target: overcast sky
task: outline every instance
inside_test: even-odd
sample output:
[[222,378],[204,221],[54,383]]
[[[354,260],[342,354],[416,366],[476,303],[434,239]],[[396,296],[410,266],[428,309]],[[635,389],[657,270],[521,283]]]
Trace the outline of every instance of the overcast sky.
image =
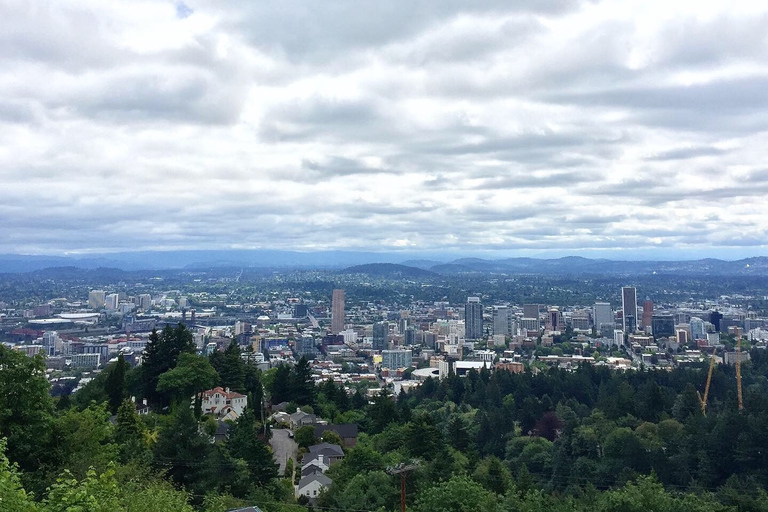
[[516,1],[186,0],[182,3],[134,0],[0,0],[0,252],[51,253],[182,248],[227,248],[496,251],[500,254],[610,254],[743,256],[768,253],[768,5],[759,1],[600,1],[532,0]]

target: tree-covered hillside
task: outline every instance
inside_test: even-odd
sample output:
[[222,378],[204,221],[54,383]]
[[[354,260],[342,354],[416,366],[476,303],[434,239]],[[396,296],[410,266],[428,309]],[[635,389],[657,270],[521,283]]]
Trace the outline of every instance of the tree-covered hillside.
[[[261,373],[246,362],[236,344],[210,357],[195,355],[188,331],[180,327],[152,334],[143,365],[131,370],[120,358],[75,395],[51,398],[43,356],[29,357],[0,345],[0,510],[50,512],[224,511],[239,506],[256,505],[266,512],[307,510],[308,505],[294,499],[293,470],[279,476],[268,443],[270,427],[262,423],[261,404],[285,402],[308,407],[331,423],[357,423],[361,431],[357,444],[326,472],[334,483],[313,504],[319,511],[398,511],[401,478],[388,470],[404,462],[418,466],[406,475],[408,509],[419,512],[436,511],[768,511],[768,380],[768,355],[753,349],[751,361],[743,366],[745,409],[738,411],[733,367],[716,367],[706,417],[702,412],[697,394],[706,379],[706,367],[620,373],[587,364],[573,371],[554,369],[542,373],[472,372],[466,377],[451,375],[442,380],[429,379],[412,392],[395,397],[385,391],[368,400],[360,388],[351,394],[330,380],[315,387],[307,360]],[[249,395],[249,408],[218,437],[219,424],[200,410],[200,392],[218,384]],[[148,398],[152,413],[139,415],[131,397]]]

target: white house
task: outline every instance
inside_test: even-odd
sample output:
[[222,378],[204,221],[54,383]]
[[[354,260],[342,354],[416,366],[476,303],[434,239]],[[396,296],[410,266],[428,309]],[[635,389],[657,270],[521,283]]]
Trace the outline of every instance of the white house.
[[232,392],[229,388],[224,389],[220,387],[203,392],[202,401],[202,413],[214,415],[219,418],[227,416],[231,419],[235,419],[240,416],[247,405],[247,396],[236,392]]
[[332,480],[320,472],[302,477],[296,491],[296,497],[305,496],[311,499],[317,498],[321,491],[331,485]]

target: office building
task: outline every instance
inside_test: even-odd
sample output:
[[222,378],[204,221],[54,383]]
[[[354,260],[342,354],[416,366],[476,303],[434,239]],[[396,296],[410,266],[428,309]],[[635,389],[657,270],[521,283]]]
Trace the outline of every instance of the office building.
[[691,317],[690,321],[690,325],[691,339],[693,340],[706,339],[706,334],[705,325],[704,321],[700,318],[696,317]]
[[56,331],[47,331],[43,333],[42,340],[42,344],[44,352],[47,356],[51,356],[55,355],[59,346],[61,342]]
[[109,360],[109,354],[110,348],[109,344],[105,343],[85,343],[83,346],[83,354],[99,354],[102,362]]
[[406,368],[410,367],[412,364],[412,350],[384,350],[382,353],[382,367],[391,369]]
[[424,341],[423,342],[425,347],[430,349],[434,348],[436,343],[437,337],[435,333],[430,331],[425,331],[423,334]]
[[652,301],[647,297],[643,304],[643,311],[641,319],[641,328],[645,330],[652,326],[653,319],[654,305]]
[[675,329],[674,316],[671,314],[656,314],[652,315],[651,328],[652,333],[655,338],[675,336]]
[[723,318],[723,316],[720,312],[716,311],[714,311],[710,313],[710,317],[709,321],[713,324],[715,332],[720,332],[721,328],[720,323]]
[[554,307],[548,310],[547,320],[547,324],[552,331],[557,331],[565,329],[565,327],[562,315],[558,308]]
[[471,340],[478,340],[483,338],[483,307],[478,297],[468,297],[465,307],[465,338]]
[[93,290],[89,292],[89,297],[88,299],[90,309],[100,309],[104,307],[106,294],[103,290]]
[[632,287],[622,287],[622,319],[623,331],[626,333],[634,333],[637,329],[637,299],[636,288]]
[[303,335],[297,339],[296,344],[296,350],[299,356],[299,357],[304,356],[311,358],[317,355],[317,350],[313,336],[309,335]]
[[577,312],[572,315],[571,320],[571,325],[574,330],[583,331],[589,331],[591,326],[589,316],[587,312]]
[[513,334],[512,331],[512,317],[509,308],[506,306],[495,306],[493,310],[493,334],[496,335],[505,335],[504,336]]
[[604,302],[596,302],[593,307],[593,320],[596,331],[604,333],[611,333],[615,328],[615,324],[614,315],[610,303]]
[[301,319],[301,318],[305,318],[308,316],[309,312],[308,306],[304,304],[298,304],[294,306],[293,317]]
[[141,310],[145,311],[149,311],[152,306],[152,299],[150,294],[140,294],[138,297],[138,306]]
[[615,329],[614,332],[614,344],[619,347],[623,345],[624,343],[624,332],[621,330]]
[[523,304],[523,318],[539,318],[540,304]]
[[104,307],[108,310],[114,311],[118,309],[119,301],[119,294],[115,293],[105,296],[105,302]]
[[344,330],[345,316],[345,294],[343,289],[334,289],[332,293],[332,315],[331,328],[332,334],[337,334]]
[[524,335],[526,331],[540,331],[540,320],[537,318],[522,318],[520,324],[521,324],[521,328],[524,332],[523,333]]
[[383,350],[387,349],[388,345],[389,331],[389,324],[386,322],[378,322],[373,325],[373,339],[372,348],[375,350]]
[[94,369],[100,367],[101,358],[100,354],[94,353],[85,353],[83,354],[76,354],[71,356],[70,364],[74,368],[87,368]]

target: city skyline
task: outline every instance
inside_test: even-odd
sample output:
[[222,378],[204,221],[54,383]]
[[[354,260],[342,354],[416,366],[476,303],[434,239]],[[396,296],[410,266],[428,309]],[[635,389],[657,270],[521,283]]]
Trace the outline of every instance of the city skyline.
[[340,249],[553,256],[569,254],[633,257],[740,257],[766,254],[768,176],[763,165],[768,138],[766,8],[758,2],[570,2],[383,4],[360,9],[351,2],[303,5],[264,2],[252,5],[201,1],[120,3],[76,1],[64,4],[11,2],[0,6],[0,61],[0,179],[5,193],[0,198],[0,253],[47,254],[202,248]]

